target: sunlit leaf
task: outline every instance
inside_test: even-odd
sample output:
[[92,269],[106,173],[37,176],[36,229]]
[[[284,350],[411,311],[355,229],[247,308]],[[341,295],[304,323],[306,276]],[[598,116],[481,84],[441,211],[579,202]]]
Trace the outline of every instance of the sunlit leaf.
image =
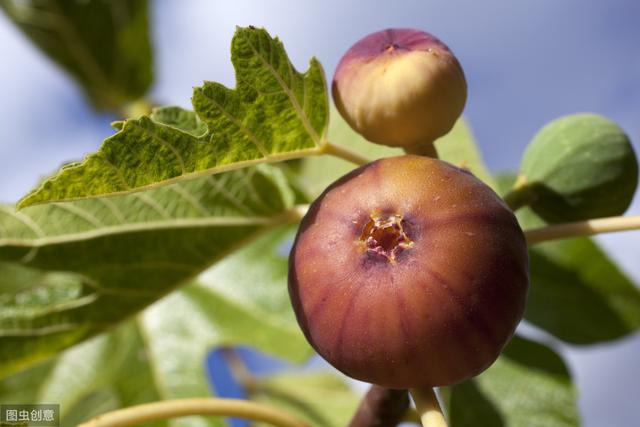
[[312,59],[308,70],[302,74],[296,71],[289,60],[282,44],[277,38],[271,38],[265,30],[250,27],[237,30],[232,42],[232,61],[236,71],[237,87],[233,91],[218,83],[208,82],[194,90],[193,101],[195,113],[175,108],[157,111],[153,114],[117,124],[119,131],[105,140],[101,148],[80,162],[66,165],[54,176],[45,180],[42,184],[19,203],[20,208],[44,202],[79,199],[119,193],[129,193],[243,167],[262,162],[272,162],[320,153],[328,119],[327,94],[323,70],[317,60]]

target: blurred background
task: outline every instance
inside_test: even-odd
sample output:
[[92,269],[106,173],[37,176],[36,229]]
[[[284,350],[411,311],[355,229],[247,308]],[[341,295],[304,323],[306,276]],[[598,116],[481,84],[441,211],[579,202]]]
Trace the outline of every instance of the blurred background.
[[[149,2],[155,73],[151,96],[160,105],[174,104],[189,108],[192,88],[209,79],[233,87],[234,79],[228,49],[236,25],[265,27],[272,34],[280,37],[297,69],[304,70],[311,55],[320,58],[329,79],[342,53],[364,34],[389,27],[416,27],[431,32],[448,44],[465,68],[470,94],[465,112],[487,163],[493,171],[516,171],[524,147],[537,130],[547,122],[564,114],[588,111],[603,114],[623,126],[640,152],[640,4],[637,0],[584,1],[523,0],[518,2],[461,0],[453,1],[304,1],[180,1],[158,0]],[[28,41],[4,15],[0,15],[0,202],[15,202],[36,184],[39,178],[56,170],[64,162],[77,159],[98,148],[102,140],[114,132],[109,124],[115,117],[92,110],[77,85]],[[607,344],[582,348],[562,344],[545,335],[542,340],[553,343],[567,359],[580,392],[579,403],[585,427],[634,426],[640,424],[640,407],[637,403],[640,373],[640,334]],[[636,283],[640,283],[640,233],[603,235],[596,238]],[[640,201],[637,196],[628,214],[640,214]],[[525,334],[542,334],[532,328],[525,328]]]

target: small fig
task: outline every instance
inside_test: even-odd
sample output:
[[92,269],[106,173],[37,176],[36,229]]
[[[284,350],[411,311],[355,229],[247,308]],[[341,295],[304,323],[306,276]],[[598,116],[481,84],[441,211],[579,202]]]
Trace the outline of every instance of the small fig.
[[332,87],[334,101],[341,114],[353,129],[370,141],[390,146],[407,147],[430,144],[437,138],[447,133],[451,129],[462,112],[466,101],[467,90],[465,77],[459,62],[447,46],[431,34],[415,29],[387,29],[367,36],[352,46],[341,59],[335,72]]
[[379,160],[356,169],[331,185],[311,206],[300,226],[289,260],[289,291],[296,316],[309,342],[333,366],[353,378],[396,389],[454,384],[481,372],[493,362],[512,335],[522,316],[528,288],[528,256],[524,236],[512,212],[492,190],[471,174],[442,161],[421,156],[407,155]]
[[541,129],[526,149],[521,163],[520,180],[524,185],[521,191],[527,193],[528,202],[535,212],[550,223],[582,220],[623,214],[629,206],[633,198],[638,183],[638,164],[631,142],[623,130],[615,123],[599,115],[583,113],[571,115],[552,121]]

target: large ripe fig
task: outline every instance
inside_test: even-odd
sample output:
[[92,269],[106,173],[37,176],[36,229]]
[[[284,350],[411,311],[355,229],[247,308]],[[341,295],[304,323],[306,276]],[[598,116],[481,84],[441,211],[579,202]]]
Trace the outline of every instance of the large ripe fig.
[[526,182],[526,186],[520,191],[525,192],[530,205],[542,218],[549,222],[572,221],[623,214],[632,201],[638,183],[638,164],[632,145],[624,131],[615,123],[599,115],[583,113],[567,116],[553,121],[542,128],[534,138],[525,151],[521,165],[521,182]]
[[367,36],[356,43],[345,53],[335,71],[332,88],[335,104],[342,115],[352,128],[372,142],[391,146],[410,147],[429,144],[449,131],[463,111],[467,94],[466,81],[460,64],[445,44],[430,34],[416,29],[387,29]]
[[402,388],[450,385],[480,373],[493,362],[512,335],[522,315],[528,288],[528,256],[524,236],[512,212],[491,189],[469,173],[442,161],[421,156],[408,155],[375,161],[355,170],[335,182],[312,204],[299,229],[289,261],[289,289],[297,319],[312,346],[337,369],[354,378],[391,388]]

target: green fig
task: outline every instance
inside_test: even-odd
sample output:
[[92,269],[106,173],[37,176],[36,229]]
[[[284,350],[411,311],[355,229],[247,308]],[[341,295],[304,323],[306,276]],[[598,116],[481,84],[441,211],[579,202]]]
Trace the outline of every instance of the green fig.
[[637,159],[628,136],[617,124],[606,118],[595,114],[583,113],[571,115],[552,121],[541,129],[528,146],[523,156],[518,184],[519,200],[526,202],[535,212],[548,222],[553,223],[582,220],[623,214],[630,205],[637,186],[638,176]]

